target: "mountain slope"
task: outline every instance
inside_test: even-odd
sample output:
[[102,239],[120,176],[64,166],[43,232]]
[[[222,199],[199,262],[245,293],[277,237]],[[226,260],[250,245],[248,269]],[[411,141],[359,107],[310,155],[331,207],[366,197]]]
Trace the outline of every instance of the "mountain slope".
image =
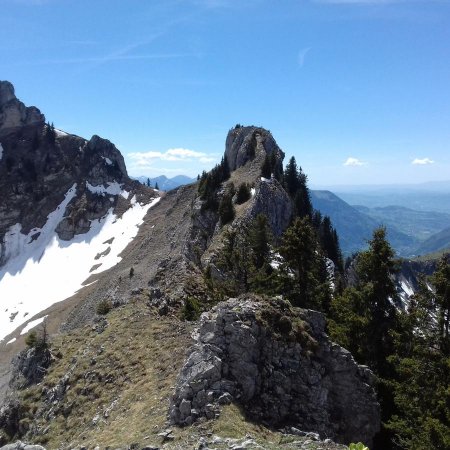
[[137,228],[149,208],[159,199],[153,191],[128,178],[122,155],[112,143],[97,136],[87,140],[61,131],[45,123],[45,118],[36,107],[27,107],[16,98],[13,86],[7,82],[0,82],[0,143],[1,147],[0,174],[0,300],[3,313],[0,317],[0,340],[44,309],[73,295],[90,275],[100,272],[116,264],[120,259],[119,254],[136,234]]
[[[328,191],[310,190],[311,200],[314,208],[318,210],[324,215],[328,215],[337,231],[343,252],[347,255],[360,250],[367,246],[367,240],[371,238],[373,230],[383,223],[378,221],[355,208],[351,206],[336,195]],[[408,255],[415,246],[417,242],[414,238],[403,233],[391,226],[387,226],[388,238],[391,244],[400,255]]]
[[450,214],[433,211],[422,211],[415,210],[401,206],[390,206],[371,208],[363,206],[351,205],[357,210],[390,227],[394,227],[401,232],[420,240],[424,240],[439,232],[448,226],[450,222]]
[[422,255],[435,252],[442,250],[449,249],[450,247],[450,227],[449,227],[437,233],[430,237],[419,245],[416,250],[416,255]]

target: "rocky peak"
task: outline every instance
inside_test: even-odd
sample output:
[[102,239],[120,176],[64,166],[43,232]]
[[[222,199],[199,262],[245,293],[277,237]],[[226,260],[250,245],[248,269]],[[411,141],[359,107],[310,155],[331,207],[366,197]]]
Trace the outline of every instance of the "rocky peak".
[[270,155],[274,152],[281,163],[285,156],[283,152],[277,144],[270,131],[263,128],[252,126],[242,126],[238,125],[229,131],[226,141],[225,155],[227,158],[230,170],[233,171],[240,167],[244,166],[247,162],[255,159],[262,160],[266,154]]
[[[137,201],[146,200],[154,193],[128,177],[123,157],[118,149],[111,142],[96,135],[89,140],[59,130],[45,124],[45,118],[37,108],[25,106],[15,95],[13,84],[0,80],[0,142],[2,153],[0,160],[0,195],[3,199],[0,208],[0,267],[7,262],[8,256],[7,235],[13,227],[20,226],[21,234],[26,235],[34,228],[41,229],[48,220],[49,214],[58,209],[68,192],[75,190],[72,200],[65,206],[66,211],[56,230],[62,240],[71,240],[74,235],[89,232],[91,221],[104,217],[111,208],[120,215],[129,208],[132,194],[138,194]],[[131,194],[128,199],[124,192]]]
[[27,107],[20,101],[16,97],[14,87],[9,81],[0,81],[0,133],[11,128],[15,128],[28,125],[43,124],[45,123],[45,116],[35,107]]

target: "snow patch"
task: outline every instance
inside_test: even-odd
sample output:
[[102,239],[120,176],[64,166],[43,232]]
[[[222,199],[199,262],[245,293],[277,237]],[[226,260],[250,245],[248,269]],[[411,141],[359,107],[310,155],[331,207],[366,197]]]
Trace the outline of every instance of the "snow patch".
[[68,136],[69,134],[63,131],[56,128],[55,129],[54,128],[56,135],[61,137],[64,136]]
[[270,182],[270,180],[264,177],[261,177],[261,181],[264,182]]
[[[62,220],[67,205],[76,193],[76,184],[67,193],[64,200],[55,211],[48,216],[47,222],[42,229],[33,228],[27,236],[21,233],[21,225],[17,224],[9,230],[5,237],[6,254],[10,259],[0,270],[0,301],[2,312],[0,316],[0,341],[25,322],[24,312],[34,316],[54,304],[70,297],[83,287],[83,283],[92,275],[102,272],[116,265],[121,259],[119,255],[136,235],[148,210],[161,199],[157,197],[145,206],[136,202],[119,218],[113,212],[112,207],[102,219],[91,221],[90,230],[85,234],[77,235],[70,241],[61,241],[55,231],[57,224]],[[40,231],[39,236],[34,240],[30,237]],[[90,272],[91,267],[100,264],[96,269]],[[104,252],[109,246],[111,251]],[[15,320],[9,320],[12,314]],[[101,253],[101,258],[94,259]]]
[[43,322],[47,317],[47,314],[46,316],[30,321],[21,331],[20,335],[24,335],[25,334],[32,329]]
[[6,345],[14,343],[16,340],[16,338],[12,338],[11,340],[6,343]]
[[91,185],[87,180],[86,182],[86,186],[90,192],[99,195],[105,196],[106,194],[113,195],[122,195],[125,199],[128,198],[128,192],[122,189],[122,185],[117,182],[107,182],[108,186],[100,185],[95,186]]
[[3,152],[4,150],[1,143],[0,144],[0,162],[3,156]]
[[401,282],[401,287],[402,289],[407,295],[409,297],[414,295],[414,291],[408,283],[403,280]]
[[251,188],[251,196],[253,197],[255,194],[256,193],[256,189],[255,188]]
[[105,161],[107,165],[111,165],[113,164],[111,159],[103,156],[102,157]]

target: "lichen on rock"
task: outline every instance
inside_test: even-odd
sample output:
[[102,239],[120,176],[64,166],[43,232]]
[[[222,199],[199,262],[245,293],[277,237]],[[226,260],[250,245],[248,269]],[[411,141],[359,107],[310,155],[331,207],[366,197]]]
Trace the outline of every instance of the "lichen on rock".
[[346,443],[353,441],[370,442],[380,426],[380,408],[372,385],[374,377],[368,368],[357,365],[350,352],[331,342],[325,332],[325,318],[321,313],[292,307],[281,299],[264,299],[248,294],[218,304],[214,309],[202,315],[195,344],[179,376],[170,409],[170,419],[174,424],[188,425],[201,418],[213,419],[220,414],[220,404],[236,402],[242,406],[249,418],[274,427],[290,425],[306,431],[313,431],[339,442]]

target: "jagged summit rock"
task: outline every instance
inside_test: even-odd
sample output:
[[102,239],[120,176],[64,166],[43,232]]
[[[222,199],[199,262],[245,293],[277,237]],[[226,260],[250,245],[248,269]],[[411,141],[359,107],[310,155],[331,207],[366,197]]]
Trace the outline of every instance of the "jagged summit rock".
[[27,107],[20,101],[16,97],[14,87],[9,81],[0,81],[0,134],[11,128],[15,128],[29,125],[44,124],[45,118],[38,108],[34,107]]
[[260,127],[250,126],[242,126],[238,125],[230,130],[226,139],[225,155],[228,161],[228,164],[231,171],[235,170],[243,166],[249,161],[256,158],[260,155],[265,156],[265,154],[271,155],[274,153],[279,161],[283,161],[285,155],[277,144],[270,131]]

